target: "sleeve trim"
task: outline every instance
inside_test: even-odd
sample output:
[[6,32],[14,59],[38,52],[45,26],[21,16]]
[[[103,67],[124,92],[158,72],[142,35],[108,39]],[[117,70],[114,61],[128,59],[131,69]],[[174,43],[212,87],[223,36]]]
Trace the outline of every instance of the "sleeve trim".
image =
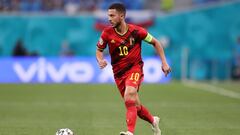
[[97,45],[97,49],[102,52],[103,51],[105,50],[101,48],[100,49]]

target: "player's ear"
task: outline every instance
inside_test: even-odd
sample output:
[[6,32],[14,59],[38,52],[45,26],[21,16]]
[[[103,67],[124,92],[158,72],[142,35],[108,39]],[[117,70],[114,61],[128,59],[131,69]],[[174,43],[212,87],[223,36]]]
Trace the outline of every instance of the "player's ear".
[[124,13],[121,13],[120,16],[122,18],[126,17],[125,16]]

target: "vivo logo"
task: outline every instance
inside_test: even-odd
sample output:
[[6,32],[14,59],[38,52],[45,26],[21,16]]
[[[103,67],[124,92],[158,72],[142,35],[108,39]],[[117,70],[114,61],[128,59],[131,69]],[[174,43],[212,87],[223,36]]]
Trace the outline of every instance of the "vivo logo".
[[13,64],[13,68],[15,72],[21,81],[27,83],[27,82],[31,82],[34,77],[36,77],[39,82],[43,83],[47,81],[47,75],[54,82],[58,83],[62,82],[67,78],[70,82],[79,83],[89,82],[92,78],[94,73],[94,70],[92,66],[87,62],[80,62],[68,63],[66,62],[61,65],[58,69],[52,63],[48,62],[47,62],[45,58],[40,58],[34,63],[33,63],[26,68],[23,67],[20,63],[16,62]]
[[[9,83],[33,83],[31,82],[38,83],[110,83],[114,82],[112,68],[110,64],[102,70],[99,69],[95,60],[95,58],[85,58],[81,59],[77,58],[73,58],[69,59],[67,57],[64,61],[60,61],[57,57],[50,60],[47,58],[42,58],[34,59],[24,58],[22,59],[14,59],[0,60],[1,65],[0,68],[0,83],[6,82]],[[144,82],[149,83],[169,82],[170,78],[171,77],[165,78],[161,70],[161,63],[158,58],[149,58],[144,60]]]

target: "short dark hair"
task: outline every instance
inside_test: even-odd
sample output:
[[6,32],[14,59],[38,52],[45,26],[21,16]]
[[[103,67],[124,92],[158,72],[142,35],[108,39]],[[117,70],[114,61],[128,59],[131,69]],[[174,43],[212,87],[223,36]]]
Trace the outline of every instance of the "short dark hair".
[[124,4],[120,3],[114,3],[110,5],[108,9],[115,9],[119,12],[124,13],[122,14],[126,15],[126,9]]

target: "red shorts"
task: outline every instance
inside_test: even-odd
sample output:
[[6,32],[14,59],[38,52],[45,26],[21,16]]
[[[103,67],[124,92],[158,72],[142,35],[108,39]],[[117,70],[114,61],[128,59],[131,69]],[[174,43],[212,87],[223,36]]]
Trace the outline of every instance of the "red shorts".
[[122,97],[124,97],[125,90],[126,86],[131,86],[137,88],[139,91],[139,88],[144,77],[142,69],[140,66],[135,66],[133,67],[123,75],[121,77],[117,78],[115,78],[115,81],[119,91],[120,92]]

